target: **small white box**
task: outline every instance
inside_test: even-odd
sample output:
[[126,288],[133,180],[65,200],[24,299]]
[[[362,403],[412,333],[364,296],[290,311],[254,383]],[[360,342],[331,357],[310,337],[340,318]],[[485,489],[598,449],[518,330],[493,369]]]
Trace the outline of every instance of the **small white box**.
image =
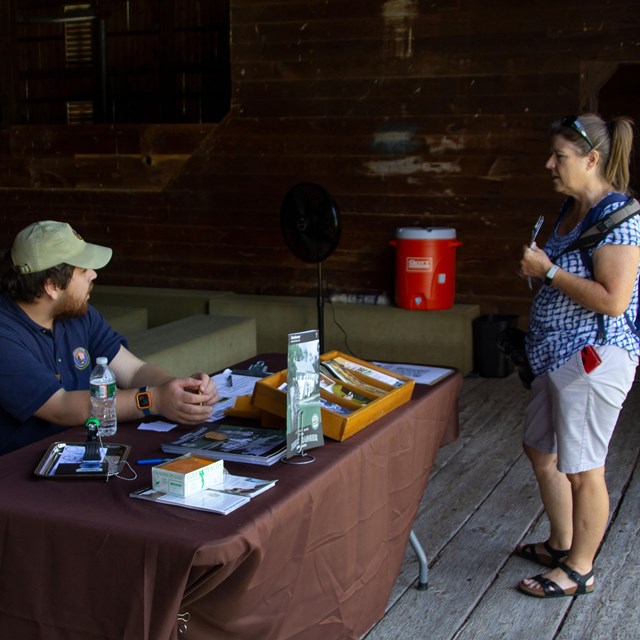
[[193,495],[222,481],[224,473],[224,465],[222,460],[206,458],[189,453],[175,459],[152,468],[152,486],[154,490],[171,495],[186,497]]

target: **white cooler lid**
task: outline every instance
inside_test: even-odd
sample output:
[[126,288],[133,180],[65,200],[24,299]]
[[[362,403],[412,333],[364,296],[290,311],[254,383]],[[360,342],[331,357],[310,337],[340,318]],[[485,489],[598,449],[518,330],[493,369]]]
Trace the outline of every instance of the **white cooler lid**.
[[434,227],[427,228],[413,227],[406,228],[396,228],[396,239],[427,240],[456,239],[456,230],[452,228]]

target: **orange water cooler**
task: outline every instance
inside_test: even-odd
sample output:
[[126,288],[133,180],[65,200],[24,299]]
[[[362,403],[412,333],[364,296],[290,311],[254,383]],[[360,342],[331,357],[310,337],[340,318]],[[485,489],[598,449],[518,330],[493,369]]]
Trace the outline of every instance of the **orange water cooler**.
[[410,227],[396,229],[395,240],[390,243],[396,248],[395,271],[395,303],[398,307],[411,310],[437,310],[448,309],[453,306],[455,294],[455,268],[456,248],[463,243],[456,240],[456,230],[451,228],[424,228]]

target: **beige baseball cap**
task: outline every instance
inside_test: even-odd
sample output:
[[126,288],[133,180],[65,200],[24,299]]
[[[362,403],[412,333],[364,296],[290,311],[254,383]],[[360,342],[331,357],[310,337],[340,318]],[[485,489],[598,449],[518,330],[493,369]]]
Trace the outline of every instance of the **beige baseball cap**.
[[14,269],[17,273],[24,274],[40,272],[63,263],[73,266],[91,269],[99,269],[108,263],[112,255],[112,249],[98,245],[88,243],[67,223],[48,220],[33,223],[18,233],[14,241],[11,252]]

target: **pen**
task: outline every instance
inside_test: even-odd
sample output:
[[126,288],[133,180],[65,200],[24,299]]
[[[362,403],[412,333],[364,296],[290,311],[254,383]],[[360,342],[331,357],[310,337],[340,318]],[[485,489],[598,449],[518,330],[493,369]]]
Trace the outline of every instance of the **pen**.
[[[536,239],[539,232],[544,221],[544,216],[540,215],[533,228],[531,236],[531,240],[528,247],[531,247]],[[530,276],[528,276],[528,284],[530,291],[532,288],[532,280]]]
[[160,464],[166,462],[168,462],[173,459],[151,458],[153,459],[142,459],[136,460],[136,464],[141,465],[153,465]]

